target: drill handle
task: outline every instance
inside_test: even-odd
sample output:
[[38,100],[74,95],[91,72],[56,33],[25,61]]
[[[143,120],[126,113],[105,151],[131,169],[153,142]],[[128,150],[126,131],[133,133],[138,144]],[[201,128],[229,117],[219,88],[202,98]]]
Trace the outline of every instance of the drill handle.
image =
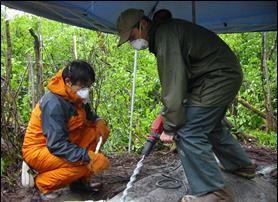
[[164,118],[160,113],[153,123],[151,129],[151,133],[156,134],[161,134],[163,131],[163,124]]
[[162,115],[160,113],[153,123],[151,128],[151,132],[149,136],[148,137],[143,149],[142,154],[146,156],[148,156],[151,152],[152,151],[154,146],[159,139],[160,141],[160,135],[163,131],[163,121],[164,119]]
[[146,141],[148,142],[146,142],[142,151],[142,155],[147,156],[150,154],[153,149],[154,145],[154,143],[152,141],[148,140]]
[[160,134],[153,133],[149,135],[143,149],[142,154],[143,155],[148,156],[152,151],[154,146],[159,139],[160,141]]

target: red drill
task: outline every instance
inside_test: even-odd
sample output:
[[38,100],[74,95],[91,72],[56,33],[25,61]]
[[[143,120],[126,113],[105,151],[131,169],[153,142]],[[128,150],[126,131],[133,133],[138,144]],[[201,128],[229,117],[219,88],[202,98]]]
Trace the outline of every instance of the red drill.
[[153,123],[152,126],[150,135],[147,138],[147,140],[144,146],[144,148],[142,152],[142,155],[148,156],[151,152],[153,148],[153,147],[160,138],[160,136],[163,131],[163,121],[164,119],[162,115],[160,113]]

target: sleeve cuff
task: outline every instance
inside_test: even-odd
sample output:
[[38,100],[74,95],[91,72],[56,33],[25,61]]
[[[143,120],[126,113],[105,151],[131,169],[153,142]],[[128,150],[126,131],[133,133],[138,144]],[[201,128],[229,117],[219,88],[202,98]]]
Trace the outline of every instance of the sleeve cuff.
[[169,135],[175,136],[174,135],[176,134],[176,130],[171,127],[166,125],[165,123],[163,126],[163,128],[164,132],[168,134]]
[[83,161],[86,161],[84,162],[89,163],[90,161],[89,154],[88,156],[88,151],[86,151],[84,157]]
[[170,136],[175,136],[176,134],[176,133],[172,131],[168,131],[164,130],[166,132],[164,133],[168,133],[166,134]]

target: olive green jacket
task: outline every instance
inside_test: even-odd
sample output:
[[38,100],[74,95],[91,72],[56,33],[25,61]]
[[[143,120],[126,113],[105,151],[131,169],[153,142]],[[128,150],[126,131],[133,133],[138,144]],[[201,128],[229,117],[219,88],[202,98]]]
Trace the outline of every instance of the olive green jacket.
[[204,107],[223,106],[227,106],[235,97],[240,87],[242,80],[242,72],[240,64],[232,50],[214,33],[205,28],[184,20],[176,19],[171,19],[161,24],[152,24],[149,33],[149,48],[150,52],[154,53],[157,59],[158,71],[162,88],[162,100],[165,109],[163,113],[165,121],[164,124],[164,130],[170,134],[174,134],[177,129],[186,123],[185,111],[187,106],[200,106]]

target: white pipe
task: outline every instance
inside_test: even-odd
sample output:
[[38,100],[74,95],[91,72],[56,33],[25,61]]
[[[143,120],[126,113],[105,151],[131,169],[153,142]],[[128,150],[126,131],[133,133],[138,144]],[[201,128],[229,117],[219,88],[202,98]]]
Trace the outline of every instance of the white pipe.
[[134,104],[135,90],[136,76],[137,60],[138,51],[136,50],[135,49],[134,59],[134,63],[133,80],[132,94],[131,107],[131,112],[130,119],[129,136],[129,146],[128,150],[129,154],[131,152],[131,148],[132,134],[133,130],[132,132],[133,115],[134,109]]
[[74,58],[76,61],[78,57],[77,56],[77,52],[76,39],[76,35],[74,35],[73,38],[73,48],[74,54]]

